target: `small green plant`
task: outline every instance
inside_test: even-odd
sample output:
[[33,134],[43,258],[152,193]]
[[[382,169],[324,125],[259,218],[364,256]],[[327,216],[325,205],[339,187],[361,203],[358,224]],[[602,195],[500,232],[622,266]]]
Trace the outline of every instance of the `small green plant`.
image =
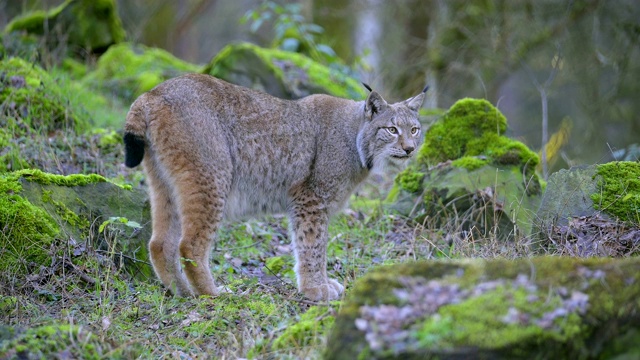
[[293,3],[281,5],[273,1],[264,1],[256,8],[248,11],[240,20],[241,24],[250,23],[250,32],[256,33],[267,23],[272,24],[273,34],[272,47],[287,51],[304,54],[312,59],[350,76],[355,74],[354,68],[361,67],[366,68],[366,64],[358,57],[352,66],[346,65],[333,48],[322,40],[323,26],[308,22],[301,13],[302,7],[300,3]]
[[187,263],[195,267],[197,267],[198,266],[196,261],[192,259],[181,257],[180,256],[181,265],[183,268],[185,267]]
[[109,225],[119,223],[123,224],[128,227],[135,229],[139,229],[143,227],[138,223],[134,221],[131,221],[124,217],[111,217],[100,224],[98,231],[101,233],[104,232],[104,231]]
[[317,38],[325,31],[322,27],[316,24],[308,23],[301,13],[301,4],[295,3],[280,5],[272,1],[265,1],[257,8],[249,11],[240,19],[241,25],[251,21],[250,30],[255,34],[262,26],[266,22],[273,21],[273,31],[274,35],[273,46],[283,50],[303,53],[318,61],[331,63],[336,61],[337,57],[335,52],[329,45],[317,42]]

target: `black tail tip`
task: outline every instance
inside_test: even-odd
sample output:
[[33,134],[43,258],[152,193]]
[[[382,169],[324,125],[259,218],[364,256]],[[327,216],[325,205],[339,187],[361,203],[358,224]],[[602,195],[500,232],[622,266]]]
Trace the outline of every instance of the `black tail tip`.
[[130,133],[125,133],[123,138],[125,147],[125,165],[130,168],[132,168],[140,164],[144,156],[144,152],[145,142],[143,137]]

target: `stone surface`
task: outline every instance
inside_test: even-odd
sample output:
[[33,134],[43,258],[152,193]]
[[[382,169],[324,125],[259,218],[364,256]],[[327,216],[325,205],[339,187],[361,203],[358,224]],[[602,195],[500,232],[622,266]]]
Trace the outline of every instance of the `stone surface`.
[[638,300],[640,296],[640,259],[632,258],[621,260],[597,258],[540,257],[531,259],[509,260],[500,259],[492,260],[430,261],[380,267],[358,280],[342,307],[329,338],[325,355],[327,359],[467,359],[502,359],[525,358],[529,359],[574,358],[634,358],[640,355]]
[[5,28],[5,33],[17,31],[22,31],[47,37],[47,45],[52,48],[63,46],[68,46],[72,53],[82,56],[83,52],[103,53],[110,45],[124,41],[125,33],[117,13],[114,0],[69,0],[47,12],[43,11],[35,11],[13,19]]
[[[146,194],[141,190],[127,189],[109,182],[97,175],[79,175],[65,176],[46,174],[34,169],[3,175],[1,185],[0,204],[9,204],[0,211],[0,225],[7,236],[8,243],[1,239],[0,243],[3,256],[6,261],[1,264],[0,268],[14,267],[12,271],[50,265],[51,259],[61,248],[70,253],[82,253],[89,248],[97,249],[106,253],[113,252],[122,254],[122,259],[128,271],[135,276],[145,279],[152,275],[152,269],[148,263],[147,242],[151,233],[150,212]],[[12,204],[20,204],[19,208]]]
[[263,91],[280,98],[297,99],[311,94],[322,93],[339,97],[359,100],[366,97],[366,91],[359,82],[315,61],[301,54],[274,49],[263,48],[249,43],[236,43],[228,46],[221,50],[211,62],[205,67],[204,72],[235,84]]
[[595,165],[579,167],[568,169],[563,169],[550,175],[547,185],[537,216],[540,223],[549,224],[554,223],[562,225],[566,225],[570,218],[584,216],[593,215],[595,211],[591,195],[597,192],[597,188],[595,178],[597,169]]

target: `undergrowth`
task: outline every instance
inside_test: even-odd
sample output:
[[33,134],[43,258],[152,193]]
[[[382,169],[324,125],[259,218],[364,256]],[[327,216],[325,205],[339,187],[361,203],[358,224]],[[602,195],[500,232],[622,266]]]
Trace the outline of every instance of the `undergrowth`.
[[[36,358],[43,354],[61,357],[69,353],[81,358],[319,358],[341,302],[317,303],[304,299],[295,288],[292,247],[287,238],[287,220],[283,216],[224,225],[212,254],[212,270],[219,284],[225,285],[229,292],[216,298],[183,299],[172,296],[155,280],[141,281],[130,277],[121,264],[118,253],[98,250],[91,235],[83,241],[57,241],[50,262],[29,274],[19,288],[0,290],[0,322],[14,334],[0,343],[0,356]],[[354,281],[376,265],[437,258],[516,256],[526,255],[517,243],[505,243],[487,236],[480,238],[456,228],[456,222],[434,226],[427,221],[419,225],[398,217],[378,213],[370,203],[360,207],[361,201],[354,201],[356,205],[331,221],[328,260],[329,275],[345,284],[348,292]],[[111,223],[105,222],[101,228],[107,242],[127,241],[122,232],[110,231]],[[55,339],[56,346],[47,347],[50,339]]]

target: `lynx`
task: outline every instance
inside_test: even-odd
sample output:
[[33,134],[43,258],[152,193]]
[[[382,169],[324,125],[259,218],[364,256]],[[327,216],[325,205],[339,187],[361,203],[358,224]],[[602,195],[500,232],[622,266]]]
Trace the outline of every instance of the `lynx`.
[[138,98],[132,105],[126,119],[124,140],[126,166],[134,167],[142,162],[147,175],[152,212],[152,235],[149,245],[151,261],[157,275],[164,285],[180,296],[217,295],[222,289],[215,286],[209,265],[210,249],[221,221],[264,213],[285,213],[289,216],[290,234],[296,261],[295,268],[298,290],[311,300],[330,300],[339,298],[344,289],[343,284],[327,277],[326,254],[329,218],[341,209],[352,192],[375,169],[387,160],[406,161],[415,153],[421,138],[418,111],[424,100],[426,89],[418,95],[399,103],[389,104],[373,90],[364,101],[355,101],[324,95],[311,95],[295,101],[276,98],[261,92],[234,85],[208,75],[191,74],[166,81]]

